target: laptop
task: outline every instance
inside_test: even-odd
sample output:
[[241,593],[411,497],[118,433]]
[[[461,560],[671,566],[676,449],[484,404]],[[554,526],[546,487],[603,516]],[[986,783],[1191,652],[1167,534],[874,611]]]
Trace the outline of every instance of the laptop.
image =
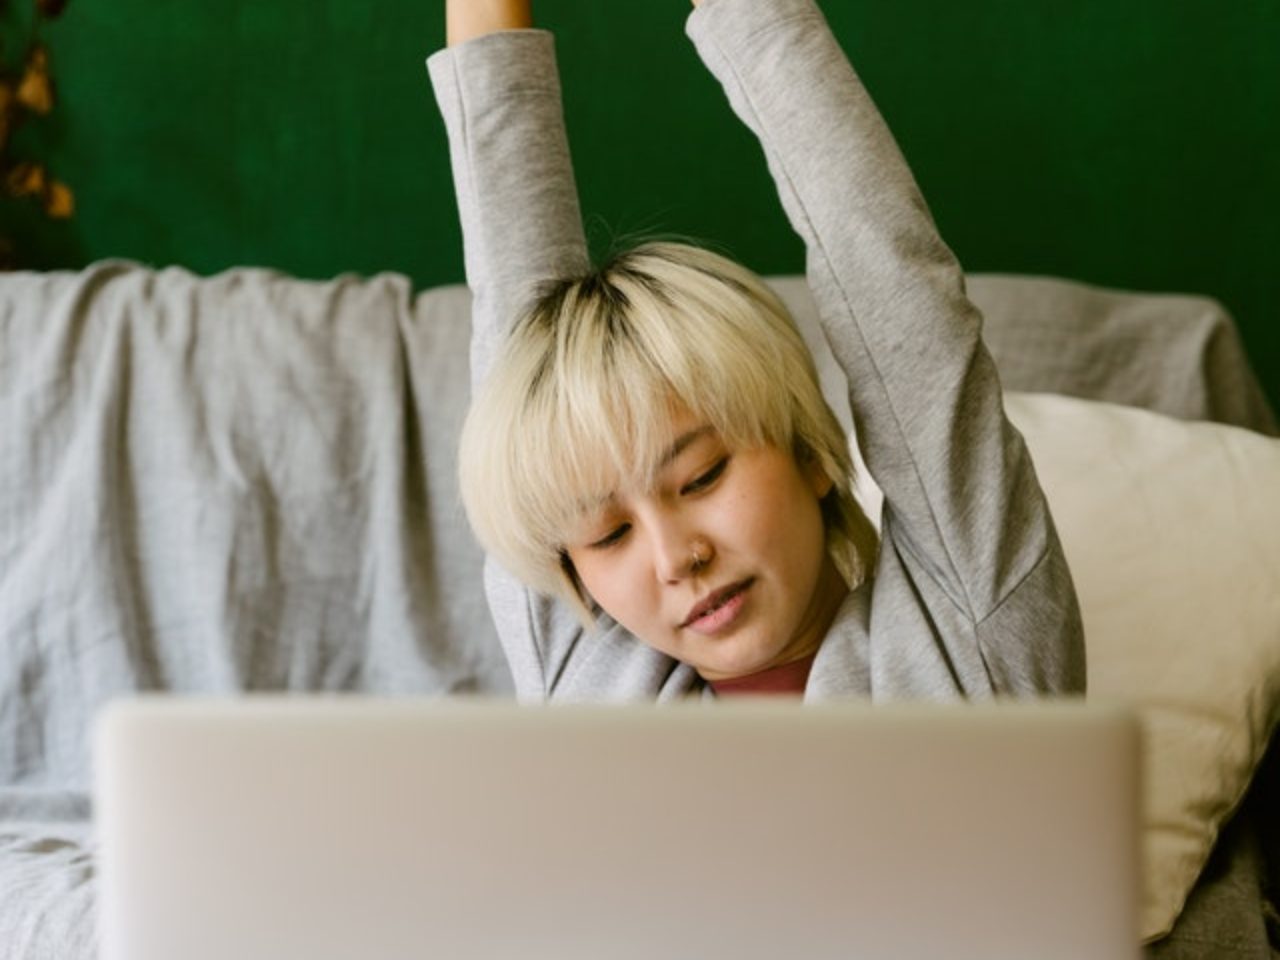
[[96,729],[96,808],[100,856],[100,928],[104,960],[420,960],[547,960],[884,959],[899,960],[1137,960],[1139,739],[1135,717],[1124,711],[1076,702],[940,706],[840,704],[816,706],[760,701],[621,706],[522,707],[508,702],[294,697],[231,700],[140,699],[110,706]]

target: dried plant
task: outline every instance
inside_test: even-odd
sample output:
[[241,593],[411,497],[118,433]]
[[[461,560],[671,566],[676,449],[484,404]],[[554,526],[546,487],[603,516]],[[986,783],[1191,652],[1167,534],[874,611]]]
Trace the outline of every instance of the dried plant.
[[[39,203],[48,217],[61,219],[70,217],[74,211],[74,197],[69,187],[51,176],[44,163],[34,159],[20,159],[13,156],[10,148],[13,132],[30,118],[48,115],[56,103],[56,88],[50,75],[49,52],[39,35],[43,24],[60,16],[68,0],[34,0],[33,19],[19,64],[9,63],[7,45],[0,46],[0,180],[4,195],[14,200]],[[14,266],[15,251],[12,240],[0,234],[0,269]],[[9,0],[0,0],[0,12],[4,12]]]

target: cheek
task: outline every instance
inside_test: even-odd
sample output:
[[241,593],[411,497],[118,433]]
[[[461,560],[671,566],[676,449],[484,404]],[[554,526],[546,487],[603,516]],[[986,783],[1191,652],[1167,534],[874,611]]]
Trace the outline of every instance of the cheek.
[[717,508],[714,522],[719,550],[730,549],[757,556],[775,554],[786,546],[785,521],[777,515],[777,503],[771,498],[760,496],[760,490],[756,489],[726,498]]
[[639,586],[636,580],[635,560],[624,552],[595,555],[590,554],[573,559],[580,582],[588,594],[613,618],[626,625],[632,620],[639,595]]
[[753,482],[733,491],[725,500],[718,525],[734,543],[753,553],[775,557],[790,565],[814,552],[815,536],[820,548],[826,540],[818,497],[806,480],[789,467],[771,465],[771,469],[763,470],[753,478]]

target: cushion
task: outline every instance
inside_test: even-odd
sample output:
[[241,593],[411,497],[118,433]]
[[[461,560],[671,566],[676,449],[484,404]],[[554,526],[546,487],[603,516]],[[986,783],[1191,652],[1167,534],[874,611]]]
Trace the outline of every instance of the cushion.
[[1140,931],[1147,942],[1169,933],[1207,860],[1220,829],[1239,804],[1277,722],[1280,686],[1280,442],[1237,427],[1179,421],[1139,409],[1049,395],[1008,393],[1007,414],[1027,440],[1075,578],[1086,630],[1090,699],[1133,704],[1144,729],[1143,844],[1145,889]]

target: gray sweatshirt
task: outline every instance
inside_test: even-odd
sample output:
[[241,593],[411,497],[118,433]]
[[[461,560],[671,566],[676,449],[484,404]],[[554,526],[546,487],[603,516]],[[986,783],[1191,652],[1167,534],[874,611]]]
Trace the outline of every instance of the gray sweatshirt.
[[[706,0],[688,17],[687,32],[741,120],[758,136],[788,219],[807,247],[806,272],[826,338],[846,375],[862,457],[884,494],[881,550],[873,575],[847,596],[819,650],[804,693],[807,701],[846,697],[941,699],[1084,692],[1085,656],[1080,614],[1065,558],[1024,441],[1005,416],[997,372],[980,336],[981,316],[966,295],[962,270],[942,240],[896,144],[813,0]],[[473,295],[472,385],[482,382],[510,323],[541,280],[587,272],[589,263],[564,127],[552,36],[542,30],[494,33],[436,53],[426,61],[448,133],[464,242],[467,280]],[[527,589],[491,559],[486,565],[484,588],[522,700],[662,700],[711,691],[690,667],[651,649],[605,616],[596,630],[585,631],[567,606]]]

